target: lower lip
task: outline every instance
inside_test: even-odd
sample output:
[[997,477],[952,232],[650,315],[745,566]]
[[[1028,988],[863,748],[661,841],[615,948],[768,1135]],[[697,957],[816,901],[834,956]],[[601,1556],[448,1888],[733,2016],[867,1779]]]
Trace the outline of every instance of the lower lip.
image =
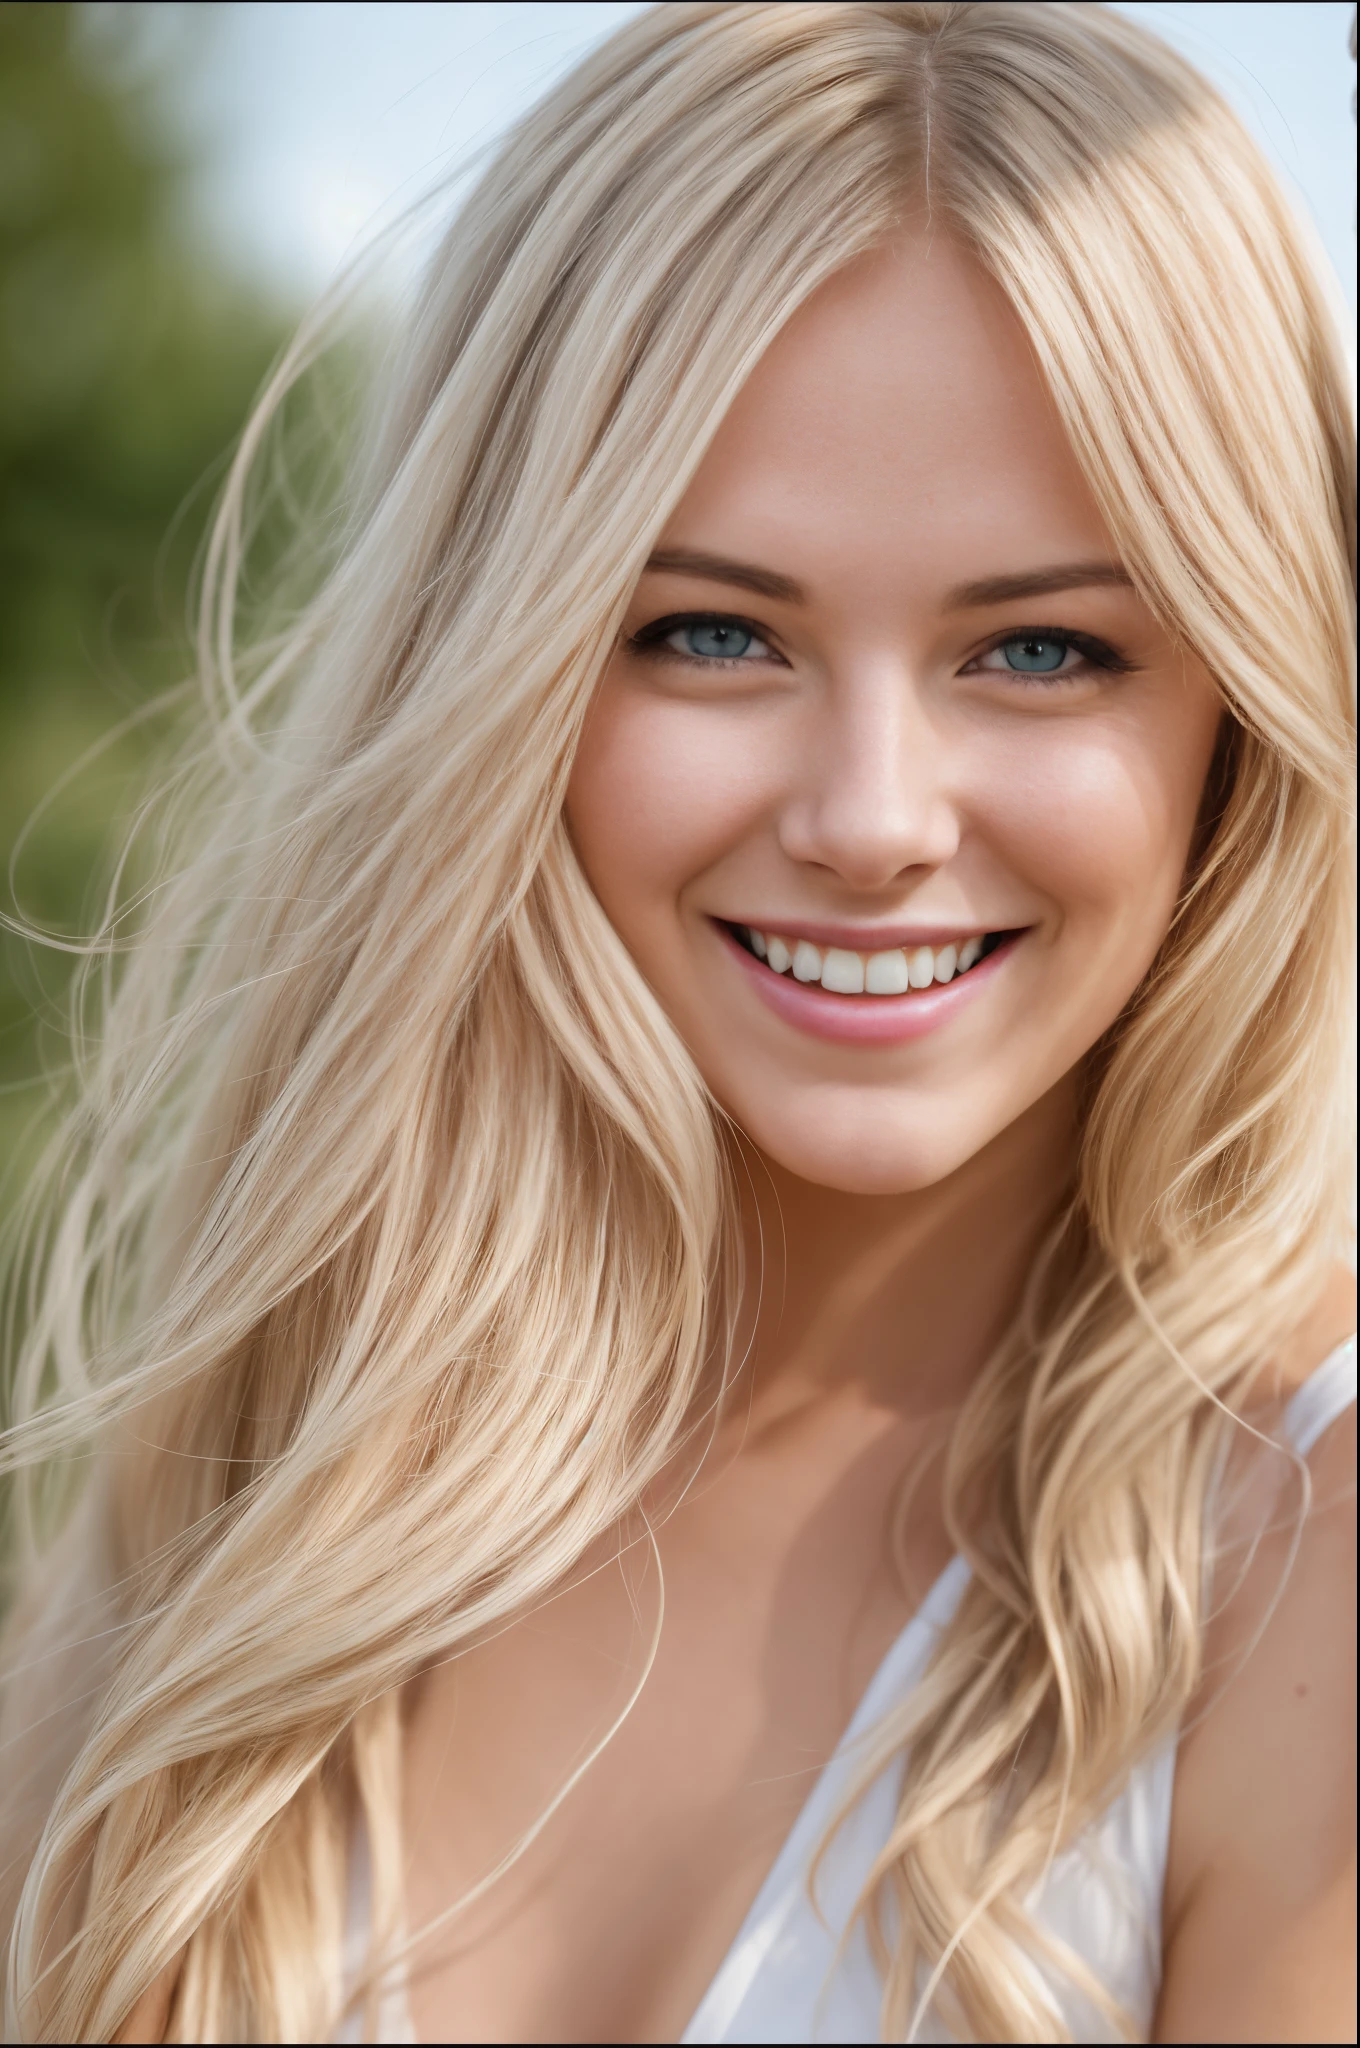
[[1001,970],[1024,934],[1008,936],[987,956],[952,982],[898,996],[848,996],[825,991],[819,984],[798,982],[789,974],[779,975],[743,948],[726,927],[715,922],[716,931],[762,1001],[783,1020],[813,1036],[833,1042],[867,1045],[899,1044],[922,1037],[953,1019]]

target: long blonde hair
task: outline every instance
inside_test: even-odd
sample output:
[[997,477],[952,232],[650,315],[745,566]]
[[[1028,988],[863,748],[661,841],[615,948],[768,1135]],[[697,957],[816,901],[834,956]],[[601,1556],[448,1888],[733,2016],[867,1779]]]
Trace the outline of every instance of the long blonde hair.
[[324,587],[251,656],[232,628],[254,466],[308,340],[275,378],[232,471],[210,551],[200,660],[216,719],[186,806],[190,836],[114,986],[64,1147],[66,1182],[39,1264],[7,1458],[28,1485],[29,1561],[10,1634],[9,1729],[30,1760],[35,1811],[8,1815],[25,1874],[9,1953],[9,2025],[57,2042],[109,2039],[160,1974],[177,1964],[171,2038],[319,2040],[336,2024],[347,1820],[357,1797],[373,1839],[379,1932],[398,1917],[396,1689],[549,1591],[673,1457],[721,1331],[730,1207],[716,1114],[692,1062],[583,881],[560,818],[575,735],[640,567],[740,384],[796,305],[923,202],[997,277],[1023,322],[1121,554],[1146,599],[1216,676],[1229,717],[1185,894],[1152,972],[1091,1065],[1078,1195],[951,1440],[948,1507],[975,1577],[925,1683],[884,1739],[910,1746],[897,1821],[869,1902],[886,1962],[885,2031],[908,2028],[924,1976],[955,2027],[983,2040],[1066,2040],[1022,1901],[1044,1866],[1182,1711],[1199,1673],[1202,1508],[1225,1412],[1311,1297],[1345,1227],[1352,499],[1346,376],[1298,233],[1251,141],[1204,81],[1155,39],[1098,5],[872,4],[667,4],[632,20],[523,120],[487,169],[436,258]]

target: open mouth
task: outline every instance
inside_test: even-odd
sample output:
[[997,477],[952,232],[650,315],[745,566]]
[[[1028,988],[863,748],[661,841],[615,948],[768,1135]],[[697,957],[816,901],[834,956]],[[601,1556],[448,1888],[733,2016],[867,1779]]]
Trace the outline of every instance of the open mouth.
[[724,922],[724,928],[741,948],[774,973],[842,996],[897,997],[947,984],[969,973],[1008,940],[1019,936],[1018,931],[979,932],[939,946],[920,945],[869,952],[826,946],[737,923]]

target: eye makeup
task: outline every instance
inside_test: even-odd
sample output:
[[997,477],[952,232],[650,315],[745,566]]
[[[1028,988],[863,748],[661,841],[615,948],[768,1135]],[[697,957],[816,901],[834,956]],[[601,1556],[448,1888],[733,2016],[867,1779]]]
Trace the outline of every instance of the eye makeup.
[[[1101,637],[1061,625],[1025,625],[994,634],[983,648],[968,658],[957,672],[961,674],[998,674],[1027,683],[1057,683],[1095,669],[1114,676],[1131,673],[1137,666]],[[788,665],[768,630],[746,616],[714,611],[669,613],[647,623],[626,639],[627,650],[639,658],[680,662],[702,668],[732,668],[766,662]],[[1017,649],[1015,658],[987,667],[989,656]],[[1080,657],[1080,663],[1063,666],[1069,652]],[[1058,651],[1058,660],[1049,659],[1051,649]],[[691,644],[675,644],[684,637]]]
[[[665,615],[639,629],[626,643],[629,651],[643,658],[680,661],[703,667],[735,667],[765,661],[785,662],[773,645],[768,631],[749,619],[734,614],[696,611]],[[679,647],[672,643],[683,634],[696,643],[689,647]]]

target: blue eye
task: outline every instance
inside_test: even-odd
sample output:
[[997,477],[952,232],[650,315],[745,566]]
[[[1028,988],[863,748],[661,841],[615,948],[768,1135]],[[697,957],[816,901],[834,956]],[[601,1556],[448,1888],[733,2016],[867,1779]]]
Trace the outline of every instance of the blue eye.
[[1134,665],[1111,645],[1088,634],[1037,626],[1011,633],[966,665],[965,673],[983,672],[995,675],[1091,682],[1099,672],[1112,677],[1129,673]]
[[752,630],[735,621],[712,619],[693,621],[677,628],[667,636],[667,643],[679,651],[703,660],[738,660],[755,648],[766,651]]
[[1013,670],[1026,673],[1050,673],[1061,668],[1070,650],[1067,642],[1053,638],[1038,635],[1018,637],[1004,642],[998,651],[1003,654],[1007,666]]
[[696,667],[754,667],[762,663],[785,664],[754,624],[726,614],[672,614],[649,623],[636,633],[629,644],[638,655],[654,659],[678,660]]

